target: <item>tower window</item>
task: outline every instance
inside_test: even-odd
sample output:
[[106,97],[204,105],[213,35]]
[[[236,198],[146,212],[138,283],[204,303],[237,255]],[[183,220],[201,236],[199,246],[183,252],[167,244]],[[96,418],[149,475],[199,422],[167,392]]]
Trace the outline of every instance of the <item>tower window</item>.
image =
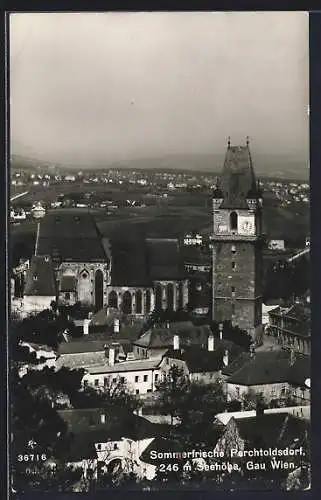
[[236,247],[237,246],[233,245],[231,247],[231,251],[234,255],[236,252]]
[[233,230],[237,230],[237,221],[238,217],[236,212],[231,212],[230,217],[230,229]]
[[232,261],[231,265],[232,263],[232,269],[235,270],[236,269],[236,265],[235,261]]
[[232,315],[236,314],[235,313],[235,305],[236,304],[232,303]]
[[231,289],[232,293],[235,293],[235,286],[232,286]]

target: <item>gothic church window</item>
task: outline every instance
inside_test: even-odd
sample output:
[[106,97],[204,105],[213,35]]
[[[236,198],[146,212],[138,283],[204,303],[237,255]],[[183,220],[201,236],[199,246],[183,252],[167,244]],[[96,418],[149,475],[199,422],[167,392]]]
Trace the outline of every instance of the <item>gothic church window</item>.
[[233,232],[233,230],[237,230],[237,223],[238,217],[236,212],[231,212],[230,217],[230,228]]

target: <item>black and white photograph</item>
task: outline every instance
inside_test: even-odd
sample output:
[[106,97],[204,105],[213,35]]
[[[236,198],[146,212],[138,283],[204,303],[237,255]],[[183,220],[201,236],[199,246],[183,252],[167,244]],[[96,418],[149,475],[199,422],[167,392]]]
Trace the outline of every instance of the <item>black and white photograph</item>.
[[309,13],[301,11],[185,12],[15,12],[8,15],[9,190],[8,211],[9,290],[8,307],[10,490],[12,494],[132,491],[290,491],[311,489],[311,427],[310,418],[311,360],[309,124]]

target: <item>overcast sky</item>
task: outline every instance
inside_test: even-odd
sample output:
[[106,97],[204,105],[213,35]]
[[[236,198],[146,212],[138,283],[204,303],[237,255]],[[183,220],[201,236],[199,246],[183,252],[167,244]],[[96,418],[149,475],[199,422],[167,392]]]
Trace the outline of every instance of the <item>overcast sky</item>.
[[194,13],[105,13],[13,14],[10,20],[11,124],[12,152],[52,161],[88,165],[95,162],[120,160],[185,153],[224,153],[229,134],[233,143],[244,143],[247,135],[251,137],[252,148],[259,156],[274,155],[302,162],[305,168],[308,161],[308,15],[302,12],[238,13]]

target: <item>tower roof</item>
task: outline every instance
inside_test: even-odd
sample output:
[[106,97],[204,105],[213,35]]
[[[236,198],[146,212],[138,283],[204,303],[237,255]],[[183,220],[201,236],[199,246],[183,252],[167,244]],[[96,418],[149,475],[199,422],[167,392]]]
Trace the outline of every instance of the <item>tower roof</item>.
[[231,146],[229,140],[221,178],[221,187],[224,197],[222,207],[229,208],[247,208],[246,199],[260,196],[259,195],[250,151],[248,138],[245,145]]

